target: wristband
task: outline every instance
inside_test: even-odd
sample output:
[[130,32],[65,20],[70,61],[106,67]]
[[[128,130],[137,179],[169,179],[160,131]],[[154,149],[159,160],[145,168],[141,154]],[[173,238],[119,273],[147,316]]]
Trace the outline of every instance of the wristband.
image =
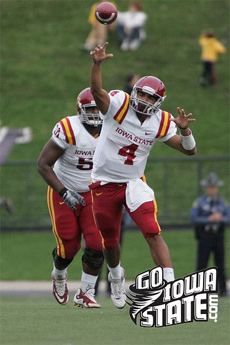
[[67,188],[64,187],[59,193],[59,194],[62,198],[63,196],[67,191]]
[[188,126],[183,128],[183,127],[178,126],[179,129],[181,130],[185,130],[189,128]]
[[196,145],[195,139],[194,138],[192,134],[192,131],[190,130],[191,133],[187,136],[182,136],[184,135],[180,134],[181,139],[181,143],[184,149],[187,150],[192,150]]
[[101,61],[99,61],[93,60],[93,63],[97,65],[100,65],[101,63]]

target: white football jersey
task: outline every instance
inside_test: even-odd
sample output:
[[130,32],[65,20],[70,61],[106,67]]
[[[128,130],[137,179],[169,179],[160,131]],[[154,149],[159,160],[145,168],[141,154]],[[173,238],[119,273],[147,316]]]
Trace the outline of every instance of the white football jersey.
[[91,181],[91,173],[93,165],[93,157],[98,138],[92,136],[85,128],[81,122],[78,115],[66,117],[56,124],[53,130],[51,139],[60,147],[64,150],[63,155],[56,161],[53,169],[58,178],[66,188],[79,192],[84,192],[89,191],[89,185]]
[[127,182],[133,179],[141,177],[144,173],[148,157],[151,149],[156,141],[164,142],[176,134],[177,129],[175,123],[171,121],[172,115],[165,111],[160,110],[154,115],[148,117],[142,125],[133,109],[131,108],[128,94],[122,91],[114,90],[109,93],[110,99],[110,103],[108,111],[103,117],[103,126],[93,160],[93,165],[92,178],[93,182],[99,181],[106,182]]

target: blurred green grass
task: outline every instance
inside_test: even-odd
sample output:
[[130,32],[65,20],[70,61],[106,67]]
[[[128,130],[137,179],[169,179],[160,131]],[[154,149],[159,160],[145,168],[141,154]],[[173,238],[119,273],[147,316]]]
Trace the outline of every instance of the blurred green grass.
[[5,296],[1,298],[1,311],[4,316],[1,325],[1,344],[8,345],[56,345],[108,345],[138,345],[142,344],[151,345],[220,345],[229,345],[229,335],[228,331],[230,299],[222,298],[219,299],[218,322],[214,323],[211,319],[207,322],[196,322],[179,325],[173,327],[153,328],[145,328],[134,325],[129,316],[129,309],[127,306],[121,310],[116,309],[112,304],[111,300],[102,297],[98,297],[98,301],[102,304],[102,309],[82,309],[74,307],[71,300],[66,306],[58,305],[51,297]]

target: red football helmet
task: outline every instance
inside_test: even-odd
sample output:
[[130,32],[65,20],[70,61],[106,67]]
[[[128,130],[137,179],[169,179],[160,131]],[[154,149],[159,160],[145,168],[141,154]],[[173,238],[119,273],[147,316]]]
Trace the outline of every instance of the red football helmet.
[[[146,115],[153,115],[160,109],[161,105],[164,100],[166,96],[166,92],[164,84],[161,80],[156,77],[152,76],[145,76],[138,80],[134,86],[132,90],[130,100],[130,104],[133,109],[139,113]],[[157,99],[155,103],[153,104],[150,103],[139,99],[138,96],[138,91],[143,91],[141,92],[147,93],[156,97]]]
[[100,118],[99,111],[97,107],[94,99],[89,87],[81,91],[78,96],[76,102],[78,113],[80,117],[80,121],[89,125],[92,126],[96,127],[102,124],[102,119]]

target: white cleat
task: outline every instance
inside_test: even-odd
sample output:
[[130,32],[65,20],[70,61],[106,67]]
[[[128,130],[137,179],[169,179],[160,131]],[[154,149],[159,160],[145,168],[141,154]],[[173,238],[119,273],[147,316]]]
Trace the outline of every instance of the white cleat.
[[101,308],[101,305],[98,303],[97,302],[94,297],[95,295],[95,291],[93,288],[89,289],[85,292],[84,292],[79,288],[76,293],[73,300],[75,306],[89,308]]
[[108,274],[108,279],[111,284],[111,298],[115,306],[120,309],[124,308],[126,304],[125,285],[125,273],[123,268],[121,268],[122,272],[121,278],[120,280],[116,279],[112,279],[111,273]]
[[63,305],[67,303],[69,299],[67,283],[67,277],[62,279],[56,279],[54,276],[53,272],[52,271],[53,287],[53,295],[55,299],[56,299],[58,303]]

